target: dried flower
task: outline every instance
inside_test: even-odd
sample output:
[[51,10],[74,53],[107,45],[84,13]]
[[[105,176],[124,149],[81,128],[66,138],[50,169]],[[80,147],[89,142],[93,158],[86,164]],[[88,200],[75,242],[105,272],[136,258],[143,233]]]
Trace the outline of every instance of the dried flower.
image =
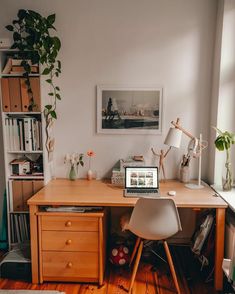
[[94,157],[95,155],[94,151],[93,150],[89,150],[88,149],[87,154],[89,157]]
[[80,163],[81,166],[84,166],[83,158],[84,154],[80,153],[81,154],[75,153],[71,153],[73,154],[66,154],[64,158],[64,163],[70,163],[72,167],[73,166],[77,165],[77,167]]
[[95,152],[93,150],[89,150],[88,149],[87,154],[89,158],[89,171],[91,167],[91,157],[94,157],[95,156]]

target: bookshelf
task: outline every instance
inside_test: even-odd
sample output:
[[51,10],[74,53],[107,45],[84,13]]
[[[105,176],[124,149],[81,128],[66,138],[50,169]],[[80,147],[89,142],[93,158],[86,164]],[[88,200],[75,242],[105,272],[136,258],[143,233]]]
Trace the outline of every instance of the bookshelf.
[[[5,184],[7,195],[8,235],[9,251],[15,250],[19,250],[29,243],[29,216],[27,203],[27,199],[29,198],[44,186],[50,179],[50,172],[45,142],[45,124],[42,110],[43,98],[42,100],[41,77],[39,71],[30,75],[30,80],[36,106],[34,111],[28,111],[29,99],[26,86],[24,82],[23,72],[12,72],[12,65],[9,73],[6,73],[6,64],[9,63],[9,58],[14,59],[18,51],[10,49],[0,49],[0,96],[2,128],[1,136],[3,141]],[[16,65],[14,69],[21,71],[20,65]]]

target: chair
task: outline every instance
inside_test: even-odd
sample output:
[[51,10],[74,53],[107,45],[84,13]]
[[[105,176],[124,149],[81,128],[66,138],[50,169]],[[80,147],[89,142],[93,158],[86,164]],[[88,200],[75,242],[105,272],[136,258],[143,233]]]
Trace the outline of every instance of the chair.
[[154,199],[146,198],[139,198],[134,208],[129,222],[126,228],[138,237],[130,260],[130,266],[137,252],[137,255],[133,270],[128,294],[131,293],[135,279],[138,267],[142,252],[144,240],[163,240],[164,247],[171,272],[176,289],[178,294],[180,294],[180,290],[175,271],[174,265],[172,259],[166,239],[172,236],[182,229],[179,216],[178,211],[174,202],[173,199],[161,198]]

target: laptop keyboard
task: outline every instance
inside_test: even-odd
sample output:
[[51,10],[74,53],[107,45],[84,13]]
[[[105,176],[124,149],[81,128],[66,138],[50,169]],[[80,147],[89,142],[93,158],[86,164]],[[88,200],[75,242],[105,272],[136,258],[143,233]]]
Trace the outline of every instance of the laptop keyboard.
[[158,193],[158,190],[154,189],[127,189],[127,193],[132,193],[134,194],[139,193],[143,194],[141,193],[145,194],[145,193],[147,194]]

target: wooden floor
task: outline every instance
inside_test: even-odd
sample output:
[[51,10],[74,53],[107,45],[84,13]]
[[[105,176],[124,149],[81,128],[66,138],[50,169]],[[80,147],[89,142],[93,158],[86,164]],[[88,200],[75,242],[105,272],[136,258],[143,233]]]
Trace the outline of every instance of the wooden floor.
[[[62,283],[45,283],[41,285],[34,285],[26,282],[6,279],[0,279],[0,289],[27,289],[56,290],[63,291],[67,294],[118,294],[127,293],[131,271],[127,268],[117,268],[109,266],[109,269],[106,275],[105,284],[99,288],[98,286],[90,284]],[[170,247],[176,268],[177,274],[179,280],[181,292],[183,294],[213,294],[217,293],[213,288],[213,282],[205,283],[205,278],[202,278],[198,272],[195,260],[188,249],[182,249],[182,247]],[[174,287],[172,279],[169,270],[168,265],[158,259],[153,258],[153,266],[142,261],[139,268],[133,290],[133,294],[171,294],[176,293]],[[233,293],[226,291],[222,293]]]

